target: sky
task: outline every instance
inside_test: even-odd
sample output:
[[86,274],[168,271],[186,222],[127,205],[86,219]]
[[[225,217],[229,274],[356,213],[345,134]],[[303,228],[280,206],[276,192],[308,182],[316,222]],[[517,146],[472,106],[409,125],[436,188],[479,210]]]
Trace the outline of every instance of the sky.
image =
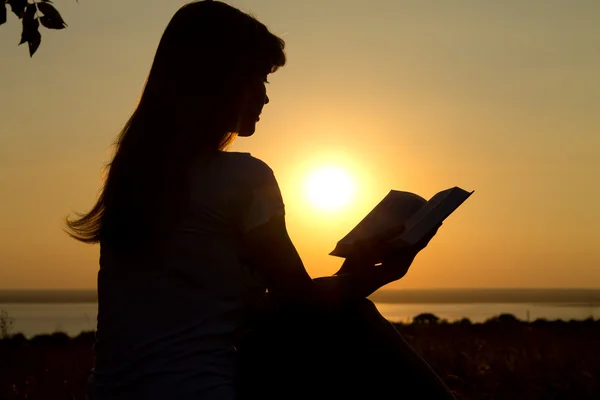
[[[476,192],[449,218],[401,281],[390,284],[389,288],[557,287],[600,288],[600,23],[600,2],[593,0],[466,1],[242,0],[229,3],[251,13],[286,41],[288,64],[269,78],[269,100],[253,138],[239,138],[230,150],[248,152],[268,163],[275,172],[285,200],[289,233],[312,277],[335,273],[342,260],[328,255],[338,241],[392,189],[414,192],[426,198],[455,185]],[[18,47],[21,26],[12,13],[0,32],[0,289],[35,288],[95,288],[99,248],[74,241],[61,231],[65,215],[90,209],[101,185],[102,166],[109,161],[110,146],[137,103],[159,40],[171,16],[185,2],[172,0],[55,0],[69,28],[59,31],[42,30],[42,46],[31,60],[25,46]],[[346,172],[356,187],[346,206],[325,213],[306,199],[306,177],[330,165]]]

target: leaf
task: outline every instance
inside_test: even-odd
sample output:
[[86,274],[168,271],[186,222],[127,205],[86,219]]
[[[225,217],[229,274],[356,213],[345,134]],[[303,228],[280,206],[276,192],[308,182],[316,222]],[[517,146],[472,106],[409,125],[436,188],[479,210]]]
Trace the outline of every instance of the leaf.
[[6,3],[8,3],[11,7],[12,12],[20,19],[22,18],[28,3],[27,4],[27,0],[7,0]]
[[[21,40],[18,45],[20,45],[26,42],[31,42],[29,41],[35,40],[35,38],[39,32],[39,21],[35,17],[35,5],[31,5],[34,7],[27,9],[22,19],[22,33]],[[31,10],[33,8],[33,13]]]
[[49,29],[54,29],[58,30],[66,28],[66,24],[57,20],[56,20],[44,15],[45,16],[39,17],[40,21],[43,26]]
[[7,20],[7,12],[6,7],[5,5],[0,3],[0,25],[4,24]]
[[47,2],[37,3],[38,8],[44,15],[40,20],[43,26],[50,29],[64,29],[67,25],[62,18],[60,14],[56,8]]
[[27,19],[34,19],[36,16],[37,11],[36,6],[35,4],[28,4],[24,13],[23,18]]
[[39,32],[39,30],[35,30],[32,34],[28,41],[30,56],[31,57],[33,56],[39,47],[41,43],[41,35]]
[[37,9],[35,3],[27,5],[25,12],[23,16],[23,32],[21,41],[25,37],[29,47],[30,57],[34,55],[41,43],[41,35],[39,31],[39,27],[40,23],[36,17]]

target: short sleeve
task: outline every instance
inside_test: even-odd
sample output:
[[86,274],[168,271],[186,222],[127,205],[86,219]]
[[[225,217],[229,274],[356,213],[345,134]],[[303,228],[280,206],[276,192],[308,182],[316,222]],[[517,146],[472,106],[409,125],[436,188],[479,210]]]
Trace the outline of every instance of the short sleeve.
[[241,217],[240,228],[243,232],[247,232],[268,222],[271,218],[285,215],[285,210],[283,200],[278,183],[271,169],[263,163],[262,167],[258,169],[256,183],[246,191],[244,202],[246,206]]

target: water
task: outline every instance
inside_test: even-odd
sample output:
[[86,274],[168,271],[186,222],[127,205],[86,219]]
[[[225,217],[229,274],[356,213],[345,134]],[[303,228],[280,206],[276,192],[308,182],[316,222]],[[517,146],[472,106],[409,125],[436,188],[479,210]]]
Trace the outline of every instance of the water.
[[97,303],[5,303],[0,305],[0,310],[6,311],[13,321],[12,333],[22,333],[27,337],[60,331],[66,333],[71,336],[75,336],[83,331],[95,330],[96,325]]
[[[542,318],[551,320],[558,319],[585,319],[589,317],[600,318],[600,305],[596,304],[585,305],[580,303],[572,304],[527,303],[391,303],[376,302],[377,307],[382,314],[391,321],[400,322],[407,322],[415,316],[421,313],[432,313],[443,319],[453,321],[466,317],[475,322],[482,322],[491,317],[504,313],[510,313],[522,320]],[[71,336],[75,336],[81,332],[95,329],[97,306],[95,302],[87,302],[81,303],[74,302],[70,303],[0,303],[0,308],[6,311],[14,320],[12,333],[20,332],[29,337],[39,334],[61,331]]]

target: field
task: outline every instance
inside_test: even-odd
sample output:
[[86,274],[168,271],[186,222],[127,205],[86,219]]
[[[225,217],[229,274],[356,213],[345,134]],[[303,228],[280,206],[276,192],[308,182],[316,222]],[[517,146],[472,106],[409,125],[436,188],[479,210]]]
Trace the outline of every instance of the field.
[[[481,324],[472,324],[467,320],[450,323],[441,323],[422,318],[409,325],[396,325],[405,337],[433,367],[460,399],[600,399],[600,320],[539,322],[524,323],[506,315]],[[84,399],[85,381],[93,360],[93,332],[86,332],[72,339],[61,333],[35,337],[29,340],[20,335],[0,341],[0,399]]]

